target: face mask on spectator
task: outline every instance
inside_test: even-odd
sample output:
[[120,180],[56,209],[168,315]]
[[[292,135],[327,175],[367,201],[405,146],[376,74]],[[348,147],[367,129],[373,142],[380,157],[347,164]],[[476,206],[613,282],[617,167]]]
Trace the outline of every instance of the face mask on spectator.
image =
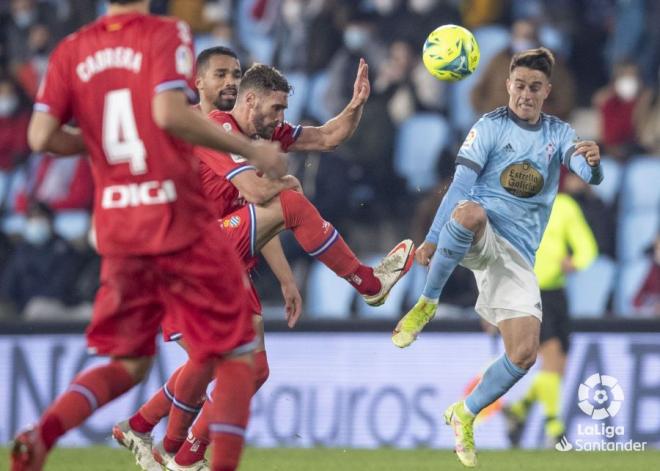
[[358,27],[348,27],[344,32],[343,38],[346,46],[350,51],[358,51],[362,49],[366,44],[369,38],[369,33],[365,29]]
[[428,13],[437,3],[437,0],[409,0],[409,8],[414,12],[420,14]]
[[45,218],[41,217],[34,217],[28,219],[26,222],[23,235],[26,241],[31,244],[39,246],[44,244],[51,238],[51,229],[49,221]]
[[18,105],[18,98],[14,95],[4,95],[0,97],[0,118],[6,118],[12,115],[16,109]]
[[24,11],[16,12],[13,17],[15,23],[18,27],[22,29],[26,28],[30,26],[35,22],[36,18],[36,12],[31,10],[29,11]]
[[396,7],[399,1],[395,0],[372,0],[372,3],[376,11],[381,15],[386,15],[392,12]]
[[534,41],[524,38],[515,38],[512,40],[511,47],[513,53],[517,53],[538,47]]
[[615,91],[618,96],[625,101],[630,101],[634,99],[637,95],[639,88],[639,82],[637,78],[633,76],[629,75],[625,75],[616,79],[614,86]]
[[290,25],[294,25],[300,23],[302,19],[303,9],[303,5],[300,1],[296,0],[288,0],[283,3],[282,8],[282,16],[286,24]]

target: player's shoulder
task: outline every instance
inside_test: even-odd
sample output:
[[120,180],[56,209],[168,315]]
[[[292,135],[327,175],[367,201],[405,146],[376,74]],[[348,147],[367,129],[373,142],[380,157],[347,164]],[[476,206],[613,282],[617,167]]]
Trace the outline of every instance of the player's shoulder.
[[506,120],[508,116],[508,108],[505,106],[501,106],[483,115],[480,121],[482,120],[485,121],[497,122]]
[[550,128],[555,129],[563,129],[570,128],[570,124],[562,120],[558,117],[550,114],[542,113],[542,119]]
[[240,131],[233,117],[229,112],[221,111],[216,109],[212,111],[208,114],[208,118],[215,122],[219,124],[228,132],[236,132]]
[[572,125],[553,115],[542,113],[543,124],[548,134],[552,138],[558,139],[562,142],[567,141],[574,141],[576,136]]

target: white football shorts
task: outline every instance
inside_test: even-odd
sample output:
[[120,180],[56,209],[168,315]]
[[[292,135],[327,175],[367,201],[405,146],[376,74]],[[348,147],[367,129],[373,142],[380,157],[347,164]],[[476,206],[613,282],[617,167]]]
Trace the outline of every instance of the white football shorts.
[[513,318],[533,316],[542,321],[542,311],[539,285],[533,269],[523,257],[506,239],[495,233],[491,226],[490,222],[487,222],[484,234],[477,244],[473,245],[461,262],[461,265],[469,269],[474,273],[479,292],[475,308],[476,312],[486,321],[496,326],[500,321]]

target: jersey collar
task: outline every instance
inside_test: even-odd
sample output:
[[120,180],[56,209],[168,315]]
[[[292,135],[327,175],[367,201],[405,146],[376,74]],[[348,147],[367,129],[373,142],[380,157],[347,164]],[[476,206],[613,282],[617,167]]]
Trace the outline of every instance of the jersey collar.
[[542,125],[543,117],[544,117],[542,112],[536,124],[532,124],[520,118],[507,106],[507,114],[509,118],[517,125],[525,130],[534,131],[541,129]]

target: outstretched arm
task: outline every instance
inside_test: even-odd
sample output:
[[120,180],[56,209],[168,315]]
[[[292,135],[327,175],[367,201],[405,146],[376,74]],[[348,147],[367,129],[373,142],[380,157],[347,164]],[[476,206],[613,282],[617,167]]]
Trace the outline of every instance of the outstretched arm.
[[353,97],[346,107],[339,114],[322,125],[317,127],[309,126],[304,127],[299,138],[289,147],[289,151],[331,151],[352,136],[360,121],[364,106],[370,94],[370,84],[368,76],[368,64],[361,58],[354,86]]
[[261,251],[264,258],[280,283],[285,303],[286,319],[289,327],[291,328],[295,326],[302,312],[302,299],[298,290],[293,273],[283,251],[279,236],[275,236],[265,244]]

